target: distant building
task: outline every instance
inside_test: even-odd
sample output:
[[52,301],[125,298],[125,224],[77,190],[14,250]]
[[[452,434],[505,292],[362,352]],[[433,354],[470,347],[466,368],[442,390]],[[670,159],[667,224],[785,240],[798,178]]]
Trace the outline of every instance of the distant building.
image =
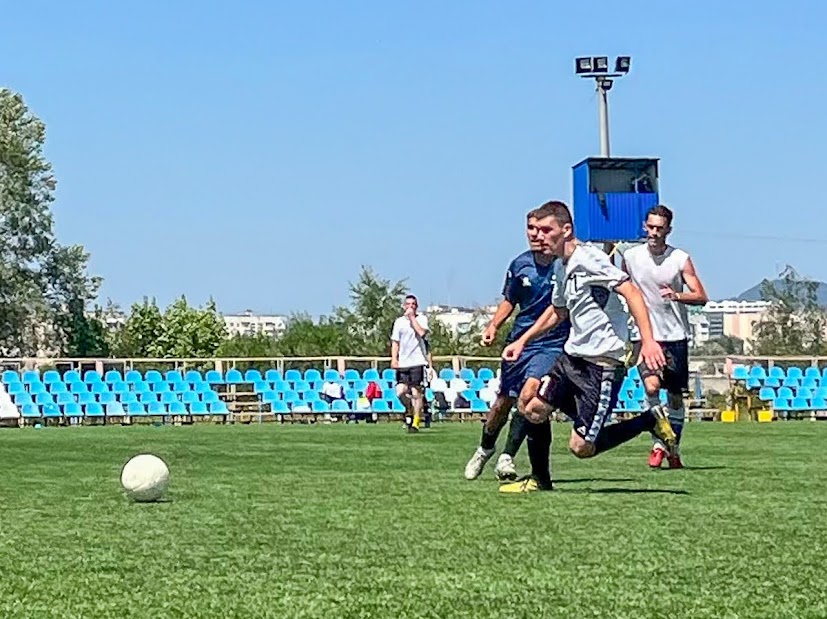
[[750,301],[724,300],[722,301],[710,301],[699,311],[690,312],[689,319],[692,336],[692,346],[698,346],[708,341],[724,336],[736,337],[744,341],[747,348],[753,337],[754,326],[762,317],[771,304],[765,301]]
[[256,314],[251,310],[247,310],[240,314],[227,314],[223,315],[229,336],[240,335],[251,335],[262,334],[274,337],[282,334],[286,328],[287,324],[286,317],[278,315],[262,315]]
[[447,306],[434,305],[426,307],[426,312],[430,319],[439,321],[448,330],[455,335],[464,334],[473,331],[482,331],[490,320],[496,310],[496,306],[487,306],[479,308],[471,308]]

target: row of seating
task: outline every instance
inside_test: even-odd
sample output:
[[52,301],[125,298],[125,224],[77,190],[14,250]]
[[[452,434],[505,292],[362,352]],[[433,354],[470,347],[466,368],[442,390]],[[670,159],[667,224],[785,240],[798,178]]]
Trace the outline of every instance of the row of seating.
[[95,403],[99,403],[103,405],[119,403],[124,404],[139,403],[148,405],[156,403],[167,404],[174,404],[178,402],[185,404],[192,404],[202,402],[206,404],[211,404],[221,401],[219,396],[214,390],[201,393],[190,391],[182,394],[178,394],[171,392],[156,393],[152,392],[100,393],[81,393],[77,394],[65,392],[55,394],[47,393],[30,394],[26,392],[10,394],[14,405],[21,406],[35,404],[42,406],[52,404],[63,405],[75,403],[83,405]]
[[763,387],[770,387],[774,388],[785,387],[794,388],[801,387],[815,389],[827,384],[827,368],[820,370],[814,366],[803,369],[798,367],[790,367],[786,371],[782,368],[775,366],[767,370],[760,366],[749,368],[742,366],[735,366],[731,375],[732,379],[742,383],[749,389],[759,389]]
[[[227,405],[222,401],[212,403],[198,402],[187,404],[180,402],[168,404],[162,404],[157,402],[146,405],[142,403],[134,402],[126,404],[118,403],[110,403],[104,404],[96,402],[83,404],[76,402],[72,402],[61,405],[52,403],[43,405],[28,403],[19,407],[19,415],[26,419],[85,418],[140,416],[207,416],[211,415],[224,416],[230,414]],[[14,414],[4,414],[3,418],[14,418]]]

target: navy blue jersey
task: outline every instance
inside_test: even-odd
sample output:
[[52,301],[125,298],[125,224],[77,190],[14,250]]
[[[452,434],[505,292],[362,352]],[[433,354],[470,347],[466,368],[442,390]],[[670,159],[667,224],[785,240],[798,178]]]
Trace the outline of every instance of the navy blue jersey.
[[[532,251],[526,251],[515,258],[510,264],[507,272],[503,289],[503,297],[513,305],[520,307],[507,341],[509,343],[513,342],[529,329],[547,308],[551,305],[552,293],[554,289],[554,267],[556,260],[545,266],[536,262]],[[569,334],[570,323],[567,319],[552,330],[533,340],[528,344],[527,348],[552,347],[562,348]]]

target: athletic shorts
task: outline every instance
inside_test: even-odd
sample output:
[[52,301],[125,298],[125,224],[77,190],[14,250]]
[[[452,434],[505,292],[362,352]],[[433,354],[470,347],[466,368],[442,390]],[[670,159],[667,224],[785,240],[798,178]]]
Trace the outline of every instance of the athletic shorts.
[[418,366],[414,367],[397,369],[396,374],[396,378],[397,384],[403,384],[412,387],[421,387],[424,385],[425,373],[425,366]]
[[[656,375],[661,379],[661,387],[671,394],[677,394],[681,395],[689,389],[689,383],[688,344],[686,340],[659,343],[663,350],[666,361],[665,367],[658,371],[649,369],[643,361],[639,360],[638,367],[641,378]],[[639,340],[633,343],[633,358],[639,359],[641,344]]]
[[582,358],[572,356],[564,352],[557,360],[550,372],[542,378],[538,396],[543,401],[562,412],[574,421],[574,430],[588,442],[594,443],[605,422],[616,406],[619,392],[625,375],[625,368],[622,364],[612,367],[599,365]]
[[540,379],[548,373],[562,352],[560,348],[540,348],[535,350],[524,351],[516,361],[502,361],[501,366],[501,377],[499,395],[514,398],[518,397],[527,379],[532,378]]

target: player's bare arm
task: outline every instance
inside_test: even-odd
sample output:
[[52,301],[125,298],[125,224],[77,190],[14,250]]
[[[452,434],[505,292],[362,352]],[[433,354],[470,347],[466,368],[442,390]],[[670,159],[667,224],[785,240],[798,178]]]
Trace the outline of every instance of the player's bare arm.
[[568,309],[550,305],[528,330],[517,340],[504,349],[502,355],[503,359],[511,361],[518,359],[526,345],[533,339],[552,329],[562,322],[568,315]]
[[708,297],[702,282],[698,276],[691,258],[688,258],[681,272],[688,291],[676,291],[669,287],[664,287],[661,291],[662,296],[667,299],[679,302],[688,305],[705,305],[708,301]]
[[481,341],[481,346],[489,346],[494,340],[499,329],[511,315],[515,308],[513,304],[507,300],[503,299],[498,306],[491,320],[482,334]]
[[413,329],[419,337],[425,337],[428,330],[421,325],[417,319],[415,312],[410,312],[409,314],[406,310],[406,317],[408,318]]
[[658,370],[665,366],[666,360],[660,345],[655,341],[649,316],[643,297],[638,288],[632,282],[627,280],[616,287],[615,291],[625,298],[630,312],[638,328],[641,339],[641,351],[640,356],[650,369]]
[[398,359],[399,353],[399,341],[392,341],[391,350],[391,367],[395,369],[399,368],[399,363]]

